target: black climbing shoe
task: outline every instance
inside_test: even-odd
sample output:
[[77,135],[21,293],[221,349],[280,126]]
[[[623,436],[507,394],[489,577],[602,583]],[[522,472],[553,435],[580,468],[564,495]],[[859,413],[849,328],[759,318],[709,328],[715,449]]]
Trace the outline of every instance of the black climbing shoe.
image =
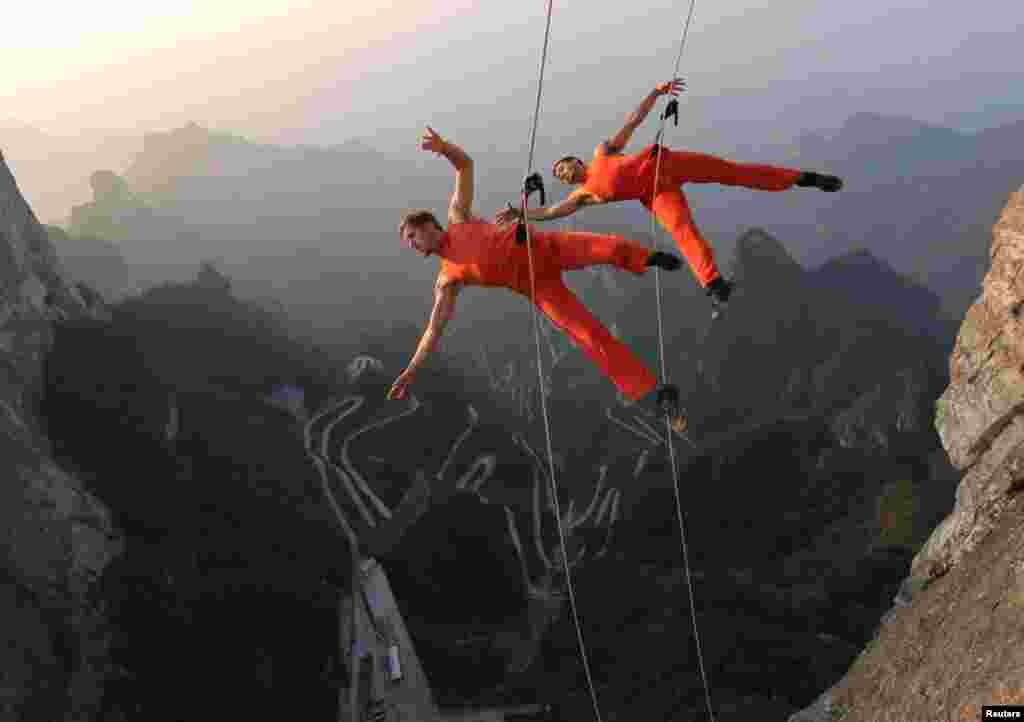
[[679,269],[681,265],[681,259],[669,253],[658,251],[654,251],[649,256],[646,262],[646,266],[656,266],[667,271],[671,271]]
[[725,308],[732,291],[734,284],[719,276],[712,281],[706,289],[706,294],[711,298],[712,306],[712,319],[717,318]]
[[806,187],[816,187],[827,192],[836,192],[842,188],[842,180],[836,176],[811,172],[802,172],[796,183],[797,186]]
[[678,410],[680,398],[678,387],[672,384],[666,384],[659,387],[656,397],[656,404],[661,412],[671,414]]
[[671,428],[678,434],[684,434],[688,427],[688,419],[680,407],[680,398],[678,386],[667,384],[660,387],[657,392],[656,403],[658,408],[661,413],[668,416]]

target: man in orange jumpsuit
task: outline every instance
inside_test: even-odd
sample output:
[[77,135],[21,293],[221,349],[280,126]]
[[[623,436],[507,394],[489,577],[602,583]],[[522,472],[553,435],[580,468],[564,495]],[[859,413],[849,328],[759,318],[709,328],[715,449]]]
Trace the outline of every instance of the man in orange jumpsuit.
[[[439,340],[454,310],[457,295],[464,286],[502,287],[530,298],[532,294],[527,245],[515,241],[515,225],[499,226],[474,216],[471,210],[473,195],[473,161],[459,146],[445,141],[428,126],[420,147],[445,156],[455,168],[455,187],[448,209],[448,230],[444,230],[428,209],[407,213],[398,228],[403,241],[426,257],[435,254],[441,258],[432,313],[414,355],[388,392],[388,399],[402,399],[416,374]],[[684,431],[686,423],[678,408],[678,388],[668,385],[656,390],[657,378],[624,344],[615,338],[576,298],[562,280],[562,272],[605,263],[640,275],[653,265],[675,271],[683,265],[678,257],[667,253],[650,251],[646,246],[619,236],[580,232],[544,232],[531,229],[537,307],[557,326],[610,378],[622,394],[632,401],[648,400],[668,414],[677,431]]]
[[[623,155],[622,150],[653,107],[658,97],[665,94],[677,95],[685,86],[681,78],[658,85],[627,118],[625,124],[616,135],[598,144],[589,167],[575,156],[567,156],[554,163],[553,174],[565,183],[579,186],[563,202],[544,208],[527,208],[528,220],[544,221],[568,216],[583,206],[630,200],[639,200],[672,236],[687,260],[698,281],[712,299],[716,312],[728,299],[733,285],[721,276],[710,247],[696,226],[686,199],[680,188],[683,183],[713,183],[771,191],[782,191],[794,186],[815,187],[825,191],[838,191],[842,186],[841,180],[834,176],[766,165],[736,163],[711,155],[661,148],[659,168],[658,144],[649,145],[635,155]],[[522,210],[511,208],[497,213],[496,221],[506,223],[518,218]],[[655,171],[659,181],[655,190]]]

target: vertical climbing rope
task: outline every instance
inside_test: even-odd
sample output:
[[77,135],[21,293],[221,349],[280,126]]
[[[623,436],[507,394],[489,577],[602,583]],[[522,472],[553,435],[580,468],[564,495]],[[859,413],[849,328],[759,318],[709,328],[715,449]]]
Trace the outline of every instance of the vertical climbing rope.
[[[531,233],[526,216],[528,193],[525,180],[521,199],[522,224],[525,228],[531,286],[531,308],[534,332],[541,408],[545,434],[550,479],[561,553],[574,623],[593,708],[598,722],[602,721],[576,605],[558,497],[550,425],[546,404],[539,321],[537,314],[535,277]],[[532,125],[527,166],[524,177],[528,177],[532,168],[549,37],[553,0],[548,0],[546,26],[540,68],[535,109]]]
[[[665,412],[666,437],[673,480],[677,517],[680,533],[693,630],[699,667],[703,685],[706,705],[711,722],[715,720],[710,694],[710,689],[704,664],[697,622],[697,617],[687,543],[679,489],[679,475],[669,415]],[[660,269],[655,265],[655,277],[660,367],[663,384],[668,384],[668,379],[666,366],[660,277]],[[650,219],[651,228],[650,233],[654,247],[658,248],[657,236],[655,227],[654,200],[658,191],[660,176],[660,168],[663,146],[661,142],[668,114],[663,114],[657,138],[658,148],[652,193]],[[691,0],[689,11],[685,22],[671,79],[674,80],[678,75],[679,67],[693,13],[695,0]]]

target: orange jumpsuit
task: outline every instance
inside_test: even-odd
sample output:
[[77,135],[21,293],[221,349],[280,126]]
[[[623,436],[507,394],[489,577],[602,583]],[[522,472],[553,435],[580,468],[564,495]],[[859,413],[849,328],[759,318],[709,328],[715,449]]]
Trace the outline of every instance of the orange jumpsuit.
[[710,155],[661,148],[658,190],[654,193],[654,178],[657,161],[657,145],[649,145],[635,155],[607,154],[602,143],[595,152],[582,188],[606,202],[639,200],[673,237],[701,285],[706,288],[719,274],[711,248],[696,226],[686,199],[680,188],[683,183],[715,183],[761,190],[779,191],[791,188],[800,176],[801,171],[772,166],[736,163]]
[[[561,273],[594,265],[613,265],[637,274],[644,274],[650,250],[642,244],[617,236],[583,232],[542,232],[529,227],[532,241],[537,307],[577,345],[611,380],[624,395],[632,400],[638,400],[655,388],[658,379],[632,352],[627,346],[613,336],[583,305],[564,283]],[[437,281],[439,287],[454,281],[469,285],[507,288],[530,299],[531,287],[527,245],[515,242],[515,226],[500,227],[492,223],[476,220],[451,225],[444,234],[438,254],[442,259]]]

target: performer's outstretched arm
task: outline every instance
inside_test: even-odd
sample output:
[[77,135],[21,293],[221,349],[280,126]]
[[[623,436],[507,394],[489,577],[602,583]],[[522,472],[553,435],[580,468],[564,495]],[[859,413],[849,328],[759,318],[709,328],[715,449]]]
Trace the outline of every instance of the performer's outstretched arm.
[[413,356],[406,368],[395,381],[387,396],[388,399],[400,399],[404,397],[407,389],[412,383],[418,371],[429,355],[436,347],[444,331],[445,326],[454,313],[456,298],[461,286],[457,283],[449,283],[435,288],[435,300],[430,319]]
[[685,83],[681,78],[676,78],[671,81],[660,84],[646,96],[635,111],[629,114],[623,127],[611,138],[604,142],[604,149],[606,153],[618,153],[626,146],[635,130],[646,118],[659,96],[666,94],[678,95],[680,91],[685,90]]
[[[546,207],[528,208],[526,214],[528,221],[545,221],[570,216],[583,206],[604,204],[604,201],[580,188],[572,192],[567,198],[560,202]],[[522,209],[509,206],[496,214],[495,219],[498,224],[505,224],[518,221],[522,216]]]
[[449,204],[448,219],[449,223],[457,223],[464,222],[472,217],[472,204],[474,192],[474,180],[473,175],[474,167],[472,158],[458,145],[444,140],[428,125],[422,140],[421,149],[432,151],[441,155],[448,159],[455,169],[455,187]]
[[[601,203],[595,197],[578,189],[561,202],[546,207],[528,208],[526,214],[528,221],[543,221],[566,217],[573,214],[581,207]],[[521,209],[510,207],[496,214],[496,221],[500,224],[508,223],[519,220],[522,215]]]

